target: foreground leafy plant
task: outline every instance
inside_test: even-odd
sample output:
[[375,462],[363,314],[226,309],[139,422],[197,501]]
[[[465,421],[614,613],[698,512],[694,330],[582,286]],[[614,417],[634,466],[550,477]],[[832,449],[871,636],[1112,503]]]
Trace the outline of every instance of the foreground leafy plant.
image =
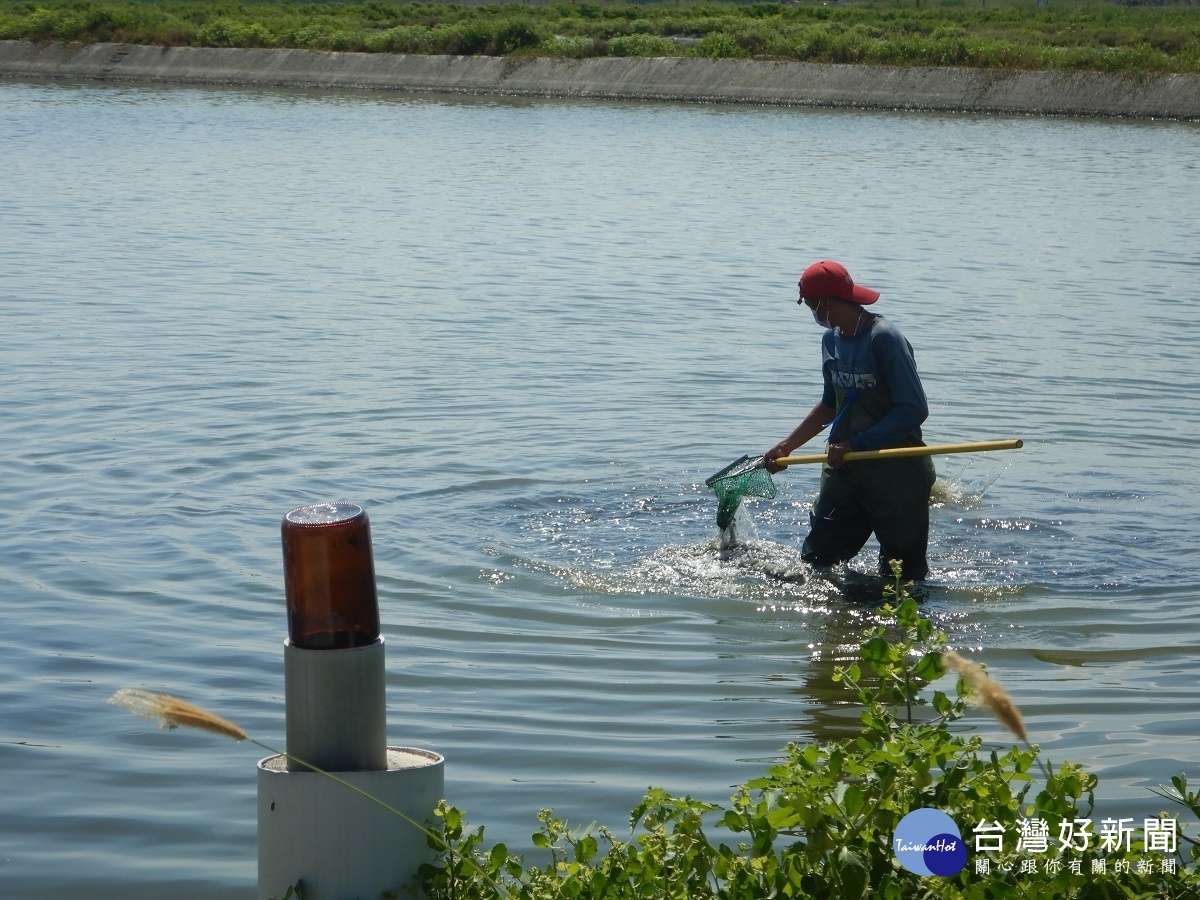
[[[444,803],[439,807],[442,846],[453,849],[422,870],[420,888],[436,900],[490,900],[497,897],[544,898],[839,898],[985,900],[1020,897],[1085,898],[1182,898],[1200,896],[1199,850],[1179,832],[1177,820],[1162,813],[1155,839],[1092,834],[1089,830],[1097,779],[1072,762],[1052,767],[1028,741],[1017,706],[977,665],[946,649],[947,636],[924,617],[896,573],[878,624],[862,643],[859,661],[834,672],[862,707],[862,733],[850,740],[785,747],[784,760],[734,792],[728,808],[652,788],[630,816],[629,836],[618,838],[605,828],[575,830],[544,809],[532,842],[550,861],[532,865],[500,844],[484,848],[482,827],[468,832],[461,811]],[[951,877],[920,876],[898,864],[893,841],[903,817],[921,807],[945,811],[976,850],[966,867]],[[988,707],[1023,745],[988,749],[979,735],[963,736],[950,725],[967,714],[972,701]],[[1181,776],[1157,795],[1200,815],[1200,801]],[[947,674],[947,662],[960,674],[952,694],[926,688]],[[1191,846],[1189,857],[1156,838],[1173,833]],[[714,843],[708,832],[724,831],[731,837]],[[487,872],[487,880],[476,877],[469,863]]]

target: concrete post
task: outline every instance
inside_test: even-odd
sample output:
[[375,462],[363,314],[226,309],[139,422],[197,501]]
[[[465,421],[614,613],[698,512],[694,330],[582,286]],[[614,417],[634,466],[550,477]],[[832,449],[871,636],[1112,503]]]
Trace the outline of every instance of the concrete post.
[[335,503],[302,507],[286,514],[282,525],[289,633],[284,650],[288,754],[269,757],[258,763],[259,900],[281,898],[293,884],[302,884],[306,900],[367,900],[412,881],[420,865],[434,857],[423,831],[408,820],[424,825],[431,819],[444,787],[444,758],[432,751],[386,745],[384,642],[380,634],[369,526],[365,511],[353,504]]

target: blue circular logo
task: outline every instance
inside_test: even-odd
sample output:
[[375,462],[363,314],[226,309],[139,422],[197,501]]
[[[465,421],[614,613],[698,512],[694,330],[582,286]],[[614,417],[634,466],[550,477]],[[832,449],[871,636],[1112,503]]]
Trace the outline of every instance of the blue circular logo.
[[896,829],[893,840],[893,846],[896,858],[905,869],[918,875],[927,876],[952,877],[962,871],[967,861],[967,851],[956,824],[946,813],[935,809],[923,808],[912,811],[901,820]]

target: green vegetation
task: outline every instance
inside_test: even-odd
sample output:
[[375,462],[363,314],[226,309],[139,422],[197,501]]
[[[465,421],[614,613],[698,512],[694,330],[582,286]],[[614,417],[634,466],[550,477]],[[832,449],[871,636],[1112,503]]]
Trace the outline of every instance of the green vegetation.
[[1192,0],[1176,5],[1128,5],[1100,0],[1049,0],[1044,8],[1035,0],[889,0],[705,3],[678,0],[646,3],[550,2],[539,5],[512,4],[462,5],[427,2],[229,2],[217,0],[0,0],[0,39],[65,42],[121,42],[171,46],[258,47],[417,54],[557,56],[575,58],[599,56],[695,56],[713,58],[754,58],[835,63],[1106,71],[1144,73],[1200,73],[1200,8]]
[[[1200,897],[1199,851],[1179,829],[1169,849],[1157,839],[1181,825],[1165,812],[1148,813],[1155,825],[1138,822],[1131,836],[1106,847],[1101,821],[1090,823],[1097,778],[1071,762],[1053,766],[1025,741],[1020,714],[1006,693],[975,664],[945,649],[946,636],[920,615],[918,605],[899,583],[898,573],[879,624],[861,645],[859,662],[835,671],[861,708],[862,732],[853,738],[820,745],[789,745],[785,760],[735,792],[728,808],[652,788],[631,814],[629,837],[617,837],[604,827],[574,830],[544,809],[533,842],[549,860],[532,866],[500,844],[485,848],[482,827],[469,832],[458,809],[444,804],[437,810],[443,835],[430,842],[440,852],[437,864],[422,868],[422,887],[433,900],[589,898],[600,900],[779,898],[1008,900],[1012,898],[1166,899]],[[905,814],[920,808],[943,810],[958,824],[968,851],[966,867],[951,877],[919,876],[898,865],[892,841]],[[991,709],[1023,742],[1004,751],[985,748],[981,736],[961,734],[950,725],[965,715],[971,698]],[[1200,816],[1200,798],[1181,775],[1156,794]],[[930,689],[949,666],[961,675],[951,693]]]

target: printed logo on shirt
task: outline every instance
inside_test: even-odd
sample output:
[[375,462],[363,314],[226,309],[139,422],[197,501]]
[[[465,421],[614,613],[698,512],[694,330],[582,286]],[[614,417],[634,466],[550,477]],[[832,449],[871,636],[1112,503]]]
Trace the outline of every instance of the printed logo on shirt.
[[835,370],[832,374],[832,380],[836,386],[848,389],[872,389],[878,386],[878,381],[874,373],[866,372],[858,373]]

